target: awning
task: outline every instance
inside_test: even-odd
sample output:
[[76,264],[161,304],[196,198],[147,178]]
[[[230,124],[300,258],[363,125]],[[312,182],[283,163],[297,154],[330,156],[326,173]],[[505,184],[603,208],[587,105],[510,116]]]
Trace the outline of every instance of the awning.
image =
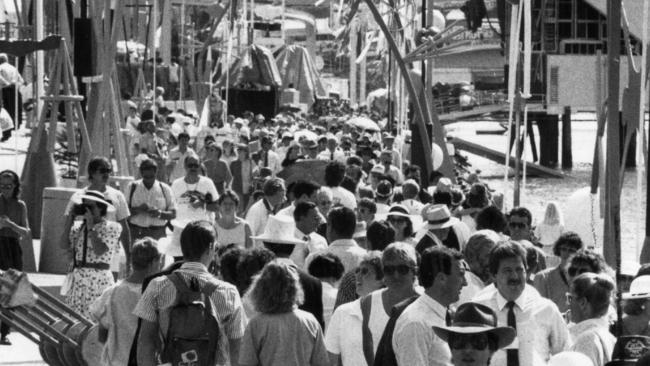
[[[639,39],[642,39],[643,19],[643,6],[644,0],[626,0],[621,3],[624,9],[628,20],[630,33]],[[585,0],[585,2],[589,4],[606,17],[607,15],[607,0]]]

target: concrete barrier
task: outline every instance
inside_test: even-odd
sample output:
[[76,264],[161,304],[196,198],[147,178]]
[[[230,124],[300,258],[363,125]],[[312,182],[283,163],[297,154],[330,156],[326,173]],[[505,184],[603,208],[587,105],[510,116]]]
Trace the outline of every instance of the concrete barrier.
[[39,272],[59,274],[63,274],[67,273],[72,259],[66,250],[61,249],[59,241],[61,240],[65,223],[64,211],[71,196],[78,191],[77,189],[56,187],[46,187],[43,192],[43,206],[41,224],[41,247],[39,263]]

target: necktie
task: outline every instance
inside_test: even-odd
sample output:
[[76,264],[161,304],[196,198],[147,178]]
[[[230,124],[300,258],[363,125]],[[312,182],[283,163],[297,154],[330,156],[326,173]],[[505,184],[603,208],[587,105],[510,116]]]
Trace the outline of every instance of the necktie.
[[330,160],[334,160],[334,152],[331,152],[331,155]]
[[[517,330],[515,311],[514,313],[515,301],[510,301],[505,305],[508,309],[507,318],[507,325]],[[517,349],[507,349],[507,366],[519,366],[518,351]]]
[[310,240],[309,236],[304,236],[303,239],[303,241],[308,242],[309,242],[309,238]]
[[268,152],[264,152],[264,167],[268,167]]
[[452,324],[453,315],[452,314],[452,310],[448,307],[446,311],[446,315],[445,320],[446,326],[451,326]]

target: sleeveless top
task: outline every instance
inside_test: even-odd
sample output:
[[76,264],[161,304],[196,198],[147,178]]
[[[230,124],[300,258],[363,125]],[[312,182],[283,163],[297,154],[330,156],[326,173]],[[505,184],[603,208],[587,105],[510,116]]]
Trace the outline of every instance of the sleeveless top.
[[245,247],[245,223],[242,219],[237,225],[230,229],[223,229],[216,221],[215,225],[217,233],[217,241],[219,244],[219,246],[225,246],[233,243],[239,245],[237,246]]

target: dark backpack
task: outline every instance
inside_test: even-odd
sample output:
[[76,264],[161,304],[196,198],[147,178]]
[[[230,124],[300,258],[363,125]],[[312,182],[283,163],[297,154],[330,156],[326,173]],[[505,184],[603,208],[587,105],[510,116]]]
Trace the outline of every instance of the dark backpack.
[[216,366],[216,357],[218,348],[219,332],[218,322],[212,312],[213,306],[210,296],[216,289],[216,284],[207,282],[202,290],[198,290],[198,283],[193,279],[189,287],[177,271],[166,277],[173,283],[177,292],[176,303],[171,309],[169,316],[169,325],[161,358],[163,363],[168,363],[173,366]]

